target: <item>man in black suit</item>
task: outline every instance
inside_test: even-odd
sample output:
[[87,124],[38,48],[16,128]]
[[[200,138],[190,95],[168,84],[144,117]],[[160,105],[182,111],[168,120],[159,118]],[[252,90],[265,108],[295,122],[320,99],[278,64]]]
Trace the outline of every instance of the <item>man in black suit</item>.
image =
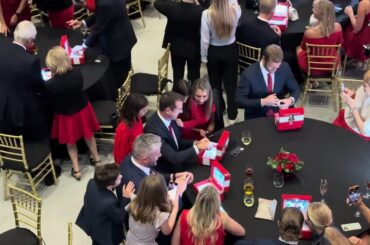
[[[127,185],[131,181],[133,182],[136,190],[137,191],[143,178],[150,174],[157,173],[153,168],[156,166],[158,158],[161,156],[161,138],[153,134],[147,133],[138,136],[135,140],[133,144],[132,155],[131,154],[125,157],[120,166],[120,171],[122,176],[121,185],[117,189],[117,196],[119,197],[123,196],[121,190],[123,185]],[[187,183],[191,183],[193,180],[193,174],[189,172],[181,172],[177,173],[164,173],[162,174],[165,180],[169,187],[179,179],[185,179]]]
[[195,0],[183,0],[179,2],[168,0],[158,0],[154,3],[154,7],[161,13],[166,16],[168,20],[166,26],[163,47],[166,48],[167,44],[171,43],[171,59],[173,71],[174,83],[178,82],[179,79],[183,79],[184,77],[185,64],[187,64],[188,71],[187,76],[188,80],[193,82],[200,77],[200,66],[201,62],[200,57],[200,28],[202,12],[205,9]]
[[[123,230],[123,224],[125,216],[124,206],[117,199],[114,193],[114,188],[120,184],[122,176],[119,173],[119,167],[113,163],[99,166],[96,166],[94,177],[88,183],[84,199],[84,203],[75,223],[88,234],[93,239],[93,245],[117,245],[121,243],[124,237]],[[128,198],[134,190],[133,184],[129,183],[128,185],[123,187],[121,194]]]
[[268,22],[273,16],[276,7],[277,1],[275,0],[260,0],[259,3],[259,14],[257,17],[249,18],[243,18],[241,25],[237,28],[236,37],[237,41],[254,47],[261,48],[262,52],[268,45],[273,44],[280,45],[280,39],[281,33],[280,29],[276,26],[271,26]]
[[145,126],[144,131],[146,133],[151,133],[160,136],[162,140],[161,153],[156,169],[164,173],[179,172],[184,170],[184,164],[195,163],[200,150],[208,149],[209,141],[206,137],[199,141],[194,141],[182,139],[180,130],[175,121],[177,117],[183,110],[184,97],[174,92],[166,92],[161,97],[159,103],[159,110],[150,117]]
[[34,42],[37,32],[35,27],[31,21],[21,21],[17,26],[14,32],[14,40],[12,44],[8,45],[0,45],[0,72],[1,76],[0,81],[0,132],[19,135],[21,134],[26,140],[41,140],[49,138],[49,130],[45,118],[45,112],[42,103],[42,95],[45,89],[45,84],[42,79],[40,63],[37,57],[26,51],[34,49]]
[[67,23],[75,29],[82,27],[92,28],[90,35],[85,39],[84,44],[88,47],[95,47],[97,46],[110,58],[115,75],[116,85],[117,88],[121,86],[126,77],[131,66],[131,50],[137,41],[133,28],[129,20],[126,10],[126,0],[96,0],[96,9],[94,14],[84,21],[72,20]]
[[[240,82],[236,91],[236,103],[241,107],[245,108],[245,120],[260,117],[271,116],[280,109],[285,109],[293,106],[295,102],[298,98],[300,93],[299,87],[289,66],[286,62],[283,62],[283,52],[278,45],[273,44],[266,47],[261,61],[253,64],[243,71],[240,78]],[[289,97],[285,97],[287,93],[289,93]]]

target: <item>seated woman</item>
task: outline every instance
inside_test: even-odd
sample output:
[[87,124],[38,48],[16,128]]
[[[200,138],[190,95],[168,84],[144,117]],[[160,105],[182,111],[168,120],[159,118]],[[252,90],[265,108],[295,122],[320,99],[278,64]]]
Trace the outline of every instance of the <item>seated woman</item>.
[[361,0],[358,6],[357,11],[357,16],[355,16],[353,10],[351,6],[347,6],[345,9],[345,13],[349,16],[351,24],[345,31],[344,38],[344,42],[343,46],[348,57],[353,58],[362,62],[366,60],[364,49],[362,48],[364,44],[370,44],[370,25],[369,27],[370,19],[370,0]]
[[207,186],[198,193],[193,207],[189,210],[183,210],[180,216],[173,235],[171,244],[173,245],[212,244],[219,245],[224,244],[225,233],[228,232],[236,236],[245,236],[245,229],[237,222],[229,216],[226,212],[221,210],[221,201],[217,190],[212,186]]
[[66,22],[73,19],[74,15],[74,9],[73,0],[35,0],[33,1],[39,9],[43,11],[48,13],[50,26],[54,28],[70,28],[70,27]]
[[28,4],[28,0],[0,0],[0,33],[4,34],[6,37],[9,32],[13,32],[15,28],[18,23],[24,20],[31,20],[31,12]]
[[144,178],[141,183],[136,196],[131,202],[128,208],[129,216],[129,232],[128,230],[125,245],[150,244],[156,244],[155,240],[157,237],[160,230],[165,235],[170,235],[175,225],[177,215],[179,208],[179,199],[186,187],[185,181],[179,184],[176,192],[173,198],[169,198],[169,195],[166,183],[162,175],[158,174],[151,174]]
[[176,121],[182,132],[182,137],[188,139],[198,139],[206,137],[206,133],[213,131],[215,127],[215,115],[216,109],[215,105],[213,101],[213,95],[211,87],[209,82],[205,79],[199,79],[194,82],[192,87],[192,91],[191,95],[189,99],[187,111],[188,111],[188,118],[182,117],[176,120]]
[[[313,13],[314,17],[318,19],[319,22],[314,26],[309,28],[304,32],[304,36],[300,47],[297,48],[297,57],[300,68],[307,74],[308,69],[307,52],[306,47],[306,43],[320,45],[333,45],[342,44],[343,40],[342,33],[342,29],[340,24],[335,22],[336,18],[335,15],[335,11],[333,3],[328,0],[313,1]],[[312,72],[317,75],[324,74],[328,71],[316,71],[316,70]],[[337,58],[339,59],[338,66],[340,63],[340,57]]]
[[310,203],[307,211],[307,222],[310,227],[312,232],[315,234],[313,239],[312,244],[319,244],[348,245],[352,244],[338,229],[333,226],[333,221],[332,212],[330,208],[324,203],[320,202],[314,202]]
[[347,105],[345,109],[340,110],[339,114],[333,123],[335,125],[346,129],[361,136],[363,138],[370,141],[370,71],[367,71],[364,75],[364,81],[361,87],[355,92],[347,88],[342,92],[341,96]]
[[124,159],[132,150],[132,145],[137,136],[144,132],[142,118],[147,113],[148,109],[148,100],[144,95],[140,94],[130,94],[126,99],[121,109],[120,122],[116,129],[113,150],[114,159],[116,164],[120,165]]
[[57,138],[60,145],[66,143],[69,155],[72,161],[73,167],[71,171],[71,176],[80,181],[81,175],[78,163],[78,151],[75,143],[83,137],[92,155],[91,163],[95,165],[101,161],[97,149],[96,143],[93,132],[99,130],[99,124],[94,111],[83,92],[83,79],[80,69],[72,67],[70,58],[62,47],[57,46],[49,50],[46,59],[46,65],[51,71],[53,76],[46,84],[46,95],[54,115],[51,134],[51,138]]

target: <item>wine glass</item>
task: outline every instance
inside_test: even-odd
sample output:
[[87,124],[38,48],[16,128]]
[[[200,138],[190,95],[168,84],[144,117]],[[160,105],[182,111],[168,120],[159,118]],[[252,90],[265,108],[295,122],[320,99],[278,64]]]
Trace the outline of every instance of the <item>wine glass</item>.
[[243,129],[242,134],[241,140],[244,145],[250,145],[252,141],[251,131],[249,130],[244,130]]
[[366,191],[363,196],[363,198],[368,199],[370,199],[370,174],[367,174],[365,177]]
[[324,195],[326,194],[327,190],[328,183],[327,179],[321,178],[320,185],[320,191],[322,198],[321,197],[321,202],[325,203],[323,202],[325,202]]

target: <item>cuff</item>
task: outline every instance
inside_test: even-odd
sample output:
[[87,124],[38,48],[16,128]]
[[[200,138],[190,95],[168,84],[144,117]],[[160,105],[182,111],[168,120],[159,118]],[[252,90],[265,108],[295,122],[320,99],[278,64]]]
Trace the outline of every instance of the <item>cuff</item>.
[[197,156],[199,154],[199,150],[197,146],[195,145],[193,145],[194,149],[196,153]]
[[293,97],[289,97],[292,101],[293,102],[289,105],[291,106],[295,104],[295,98]]

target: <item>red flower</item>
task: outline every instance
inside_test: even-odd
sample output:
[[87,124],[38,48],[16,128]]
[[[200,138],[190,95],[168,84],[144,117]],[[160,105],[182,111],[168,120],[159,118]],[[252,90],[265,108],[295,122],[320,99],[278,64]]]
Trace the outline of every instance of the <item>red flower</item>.
[[276,168],[276,171],[280,173],[282,172],[282,168],[281,164],[278,164]]
[[291,161],[293,163],[298,163],[299,161],[299,160],[296,154],[289,154],[288,158],[290,162]]

